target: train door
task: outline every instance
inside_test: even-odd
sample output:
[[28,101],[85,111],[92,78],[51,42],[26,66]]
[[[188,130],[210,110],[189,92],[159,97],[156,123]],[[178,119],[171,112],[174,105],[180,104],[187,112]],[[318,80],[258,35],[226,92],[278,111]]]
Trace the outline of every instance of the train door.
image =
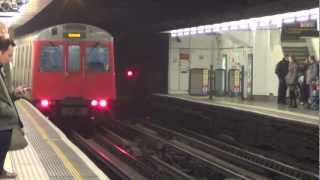
[[[115,79],[114,68],[113,51],[112,53],[113,48],[112,41],[88,41],[83,43],[84,69],[84,75],[85,77],[84,82],[88,87],[85,88],[84,93],[85,96],[90,99],[95,98],[104,98],[115,99]],[[101,95],[107,95],[110,97],[96,97],[100,94]]]
[[83,79],[82,72],[82,56],[83,58],[81,51],[82,48],[79,42],[66,42],[64,48],[65,46],[65,60],[64,79],[63,88],[65,91],[66,96],[81,96],[82,98],[82,86],[83,84],[81,83]]

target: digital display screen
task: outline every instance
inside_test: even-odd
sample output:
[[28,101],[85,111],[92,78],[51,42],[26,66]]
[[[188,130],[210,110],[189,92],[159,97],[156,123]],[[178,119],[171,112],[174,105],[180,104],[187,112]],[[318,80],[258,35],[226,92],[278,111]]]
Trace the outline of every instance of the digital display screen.
[[81,39],[85,38],[85,33],[64,33],[64,37],[66,38],[73,39]]

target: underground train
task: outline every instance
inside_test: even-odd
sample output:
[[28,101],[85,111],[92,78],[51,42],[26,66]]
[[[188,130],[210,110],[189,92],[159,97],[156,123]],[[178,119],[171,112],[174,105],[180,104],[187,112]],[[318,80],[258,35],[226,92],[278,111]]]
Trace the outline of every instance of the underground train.
[[15,39],[16,46],[14,49],[13,63],[11,64],[12,74],[12,81],[14,88],[22,84],[31,88],[30,98],[35,105],[43,112],[50,115],[55,115],[67,117],[87,117],[90,119],[104,119],[109,116],[112,110],[112,105],[116,100],[115,66],[113,37],[107,32],[99,28],[84,24],[71,23],[54,26],[46,29],[39,32]]

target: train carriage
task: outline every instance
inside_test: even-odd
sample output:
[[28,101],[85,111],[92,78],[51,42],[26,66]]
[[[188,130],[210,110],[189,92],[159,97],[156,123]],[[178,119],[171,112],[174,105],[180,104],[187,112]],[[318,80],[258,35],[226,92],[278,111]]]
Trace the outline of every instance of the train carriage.
[[37,107],[45,113],[56,114],[63,116],[72,116],[89,117],[92,119],[104,119],[106,114],[110,114],[113,103],[116,99],[115,74],[115,68],[113,44],[113,37],[104,30],[88,25],[72,23],[73,24],[64,24],[51,27],[34,34],[21,38],[16,39],[16,45],[12,67],[13,86],[24,85],[31,87],[31,92],[30,97]]

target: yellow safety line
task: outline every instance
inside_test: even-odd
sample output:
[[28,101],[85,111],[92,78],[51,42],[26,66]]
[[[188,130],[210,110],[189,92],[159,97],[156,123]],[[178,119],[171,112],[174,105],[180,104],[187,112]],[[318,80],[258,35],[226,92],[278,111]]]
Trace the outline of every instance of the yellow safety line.
[[54,152],[56,153],[60,160],[62,160],[63,163],[66,168],[70,173],[76,180],[83,180],[83,179],[78,171],[65,155],[61,149],[49,138],[47,134],[38,124],[33,118],[29,112],[21,105],[20,106],[22,111],[28,116],[30,121],[41,136],[46,142],[49,146],[50,145]]
[[[218,102],[216,103],[223,104],[235,105],[238,106],[240,108],[242,107],[240,106],[245,106],[250,107],[254,109],[259,109],[268,111],[272,111],[281,113],[285,114],[298,116],[308,118],[315,120],[319,120],[320,119],[315,116],[302,114],[301,114],[293,112],[288,112],[279,110],[272,108],[268,108],[257,106],[250,105],[244,104],[240,104],[229,102]],[[263,113],[262,111],[261,113]]]

